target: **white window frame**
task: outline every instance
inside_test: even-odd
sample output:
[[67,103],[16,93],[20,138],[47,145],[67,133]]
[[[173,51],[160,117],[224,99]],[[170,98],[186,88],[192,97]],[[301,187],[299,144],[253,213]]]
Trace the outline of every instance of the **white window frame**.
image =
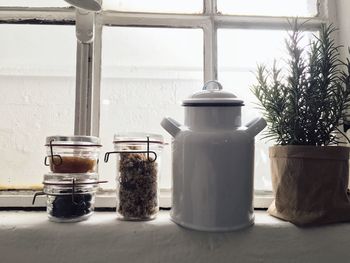
[[[100,123],[100,94],[102,26],[162,27],[175,28],[199,28],[203,30],[204,55],[203,76],[204,81],[218,79],[217,34],[218,29],[224,28],[251,29],[283,29],[288,28],[288,20],[283,17],[228,15],[218,14],[215,0],[203,0],[203,13],[199,14],[141,13],[109,11],[102,11],[95,16],[95,37],[93,42],[87,45],[77,42],[76,100],[75,119],[75,134],[90,135],[98,136]],[[10,7],[0,7],[0,23],[16,24],[74,24],[76,19],[74,8],[32,8]],[[335,0],[318,0],[318,16],[313,18],[299,18],[300,22],[308,21],[306,26],[311,30],[318,30],[323,23],[330,22],[337,26]],[[0,193],[0,207],[31,207],[32,191],[9,191]],[[254,208],[265,208],[272,202],[272,193],[269,191],[255,192]],[[97,196],[96,207],[115,207],[115,194],[110,192],[102,192]],[[161,189],[161,207],[170,207],[171,203],[170,189]],[[38,197],[34,207],[45,207],[45,198]]]

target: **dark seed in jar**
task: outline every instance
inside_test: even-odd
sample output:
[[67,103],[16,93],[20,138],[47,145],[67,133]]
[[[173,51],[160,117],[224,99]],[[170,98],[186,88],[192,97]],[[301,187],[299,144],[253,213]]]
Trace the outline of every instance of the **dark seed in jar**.
[[73,157],[61,156],[61,160],[59,157],[55,156],[53,158],[53,163],[50,157],[50,167],[52,172],[57,173],[84,173],[95,172],[97,169],[97,162],[95,159],[80,157]]
[[147,154],[139,153],[123,153],[120,155],[119,170],[120,171],[119,178],[119,193],[118,212],[126,219],[147,219],[149,218],[158,212],[157,183],[157,175],[158,171],[157,162],[148,161]]
[[[53,196],[54,200],[52,204],[52,209],[50,212],[51,216],[59,218],[64,218],[68,219],[86,215],[93,211],[92,206],[91,200],[92,202],[92,194],[88,193],[81,194],[77,193],[74,196],[74,203],[72,199],[72,195],[65,195]],[[62,194],[70,192],[65,191],[61,191]]]

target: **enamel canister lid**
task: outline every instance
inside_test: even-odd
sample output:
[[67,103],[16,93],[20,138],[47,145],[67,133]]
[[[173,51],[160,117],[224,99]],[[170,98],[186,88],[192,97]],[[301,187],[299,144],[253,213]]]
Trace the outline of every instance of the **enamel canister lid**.
[[218,107],[227,106],[244,106],[244,101],[238,98],[232,93],[227,91],[223,91],[222,85],[217,81],[207,81],[204,86],[202,91],[196,93],[191,96],[183,101],[182,106],[203,107],[208,107],[212,106],[215,107],[220,106]]

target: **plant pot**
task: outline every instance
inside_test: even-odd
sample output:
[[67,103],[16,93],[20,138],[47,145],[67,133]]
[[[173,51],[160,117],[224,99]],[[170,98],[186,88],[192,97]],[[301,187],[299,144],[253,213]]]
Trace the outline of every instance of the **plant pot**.
[[299,226],[313,226],[338,222],[350,221],[350,203],[348,194],[349,166],[349,147],[335,146],[296,146],[278,146],[270,147],[269,151],[271,168],[272,183],[275,199],[268,209],[269,214],[287,221]]

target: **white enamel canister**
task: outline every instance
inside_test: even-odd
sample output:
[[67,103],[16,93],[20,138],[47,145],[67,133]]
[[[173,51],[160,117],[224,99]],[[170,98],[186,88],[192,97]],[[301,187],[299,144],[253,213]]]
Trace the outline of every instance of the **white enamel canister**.
[[172,167],[173,197],[171,215],[172,220],[179,225],[192,229],[207,231],[229,231],[251,226],[254,222],[253,204],[254,160],[254,138],[266,125],[265,119],[258,117],[241,127],[241,109],[244,102],[231,93],[223,91],[219,81],[210,81],[205,84],[203,91],[196,93],[189,98],[183,101],[185,112],[185,121],[184,125],[168,117],[163,119],[161,125],[173,138],[172,146],[173,162]]

